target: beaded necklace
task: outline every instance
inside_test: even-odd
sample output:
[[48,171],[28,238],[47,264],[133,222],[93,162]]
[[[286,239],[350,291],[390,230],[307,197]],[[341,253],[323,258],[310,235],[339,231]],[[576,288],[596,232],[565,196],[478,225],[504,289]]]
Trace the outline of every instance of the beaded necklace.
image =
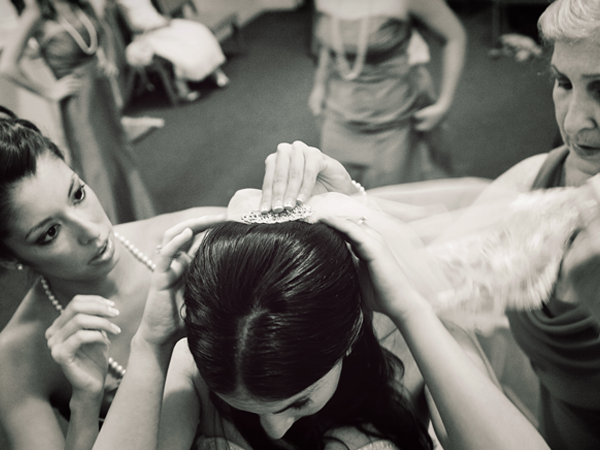
[[357,47],[357,50],[353,67],[351,69],[346,54],[340,31],[340,19],[336,16],[331,16],[331,35],[333,47],[335,51],[337,65],[340,76],[347,81],[353,81],[359,76],[364,68],[366,58],[368,43],[369,17],[367,14],[364,18],[360,19],[360,24]]
[[[128,240],[116,232],[114,232],[114,236],[124,245],[133,256],[141,262],[152,272],[156,269],[156,264],[137,248]],[[47,280],[43,277],[41,277],[41,283],[46,295],[49,300],[60,314],[65,310],[51,290]],[[126,369],[110,356],[109,358],[109,367],[112,371],[114,376],[119,380],[125,375]]]
[[83,37],[67,19],[61,16],[58,19],[58,23],[71,35],[82,51],[88,55],[92,55],[98,50],[98,35],[92,22],[82,10],[78,10],[75,14],[86,29],[90,37],[90,46],[87,45]]

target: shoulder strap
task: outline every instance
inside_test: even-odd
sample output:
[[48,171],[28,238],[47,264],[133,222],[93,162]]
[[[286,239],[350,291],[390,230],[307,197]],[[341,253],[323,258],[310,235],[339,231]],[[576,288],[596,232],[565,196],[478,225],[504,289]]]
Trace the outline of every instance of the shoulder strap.
[[568,146],[564,145],[551,151],[541,167],[536,177],[532,186],[533,189],[541,189],[562,186],[562,171],[565,160],[569,153]]

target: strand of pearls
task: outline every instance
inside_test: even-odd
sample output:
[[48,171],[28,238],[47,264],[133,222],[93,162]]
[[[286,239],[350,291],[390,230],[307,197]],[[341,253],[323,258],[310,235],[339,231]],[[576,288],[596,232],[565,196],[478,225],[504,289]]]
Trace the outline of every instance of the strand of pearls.
[[358,182],[354,180],[351,180],[352,185],[357,189],[357,193],[359,193],[362,195],[367,195],[365,188]]
[[[149,271],[154,271],[156,267],[156,264],[137,248],[128,240],[119,234],[115,232],[114,235],[138,260],[148,267]],[[51,290],[47,280],[43,277],[41,277],[41,283],[47,297],[59,314],[60,314],[65,310]],[[126,373],[126,369],[110,356],[108,361],[109,367],[119,381]]]
[[156,268],[156,264],[128,240],[116,232],[114,232],[114,236],[129,250],[132,255],[136,257],[139,261],[146,265],[152,273]]

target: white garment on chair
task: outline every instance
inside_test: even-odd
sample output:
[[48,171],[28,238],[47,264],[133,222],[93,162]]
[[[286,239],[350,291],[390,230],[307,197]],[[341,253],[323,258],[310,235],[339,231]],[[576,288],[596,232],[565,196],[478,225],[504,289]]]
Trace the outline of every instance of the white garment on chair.
[[158,13],[149,0],[118,0],[123,8],[130,25],[137,34],[133,42],[128,45],[126,53],[128,63],[133,66],[144,66],[150,64],[153,56],[158,55],[170,61],[174,65],[176,77],[196,82],[202,80],[212,73],[225,62],[225,57],[216,38],[206,26],[198,22],[184,19],[168,19]]

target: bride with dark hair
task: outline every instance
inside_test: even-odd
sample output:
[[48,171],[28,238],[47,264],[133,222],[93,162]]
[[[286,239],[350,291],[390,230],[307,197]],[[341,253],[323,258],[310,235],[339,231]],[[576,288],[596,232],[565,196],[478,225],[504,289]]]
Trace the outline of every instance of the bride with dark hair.
[[[185,325],[189,346],[199,371],[199,392],[210,390],[211,400],[220,416],[230,420],[252,449],[286,448],[276,441],[282,439],[297,448],[324,448],[328,442],[338,440],[346,443],[347,427],[367,438],[386,439],[401,448],[431,448],[425,423],[417,418],[402,393],[402,361],[381,346],[374,332],[370,308],[362,304],[356,266],[341,234],[322,223],[289,222],[278,224],[249,224],[226,222],[210,230],[192,263],[186,279],[185,298]],[[214,436],[219,432],[200,423],[203,435]]]
[[[132,341],[128,370],[93,448],[153,448],[250,449],[433,449],[426,424],[409,405],[403,386],[401,361],[381,346],[373,330],[372,310],[386,315],[401,332],[420,369],[439,412],[449,445],[464,449],[548,448],[532,425],[461,349],[436,315],[434,308],[412,281],[383,240],[375,214],[366,220],[359,206],[346,218],[340,218],[332,205],[339,200],[320,196],[281,214],[256,214],[242,191],[230,202],[229,221],[209,229],[192,261],[185,252],[194,233],[183,225],[174,227],[165,234],[142,322]],[[249,196],[258,204],[261,194]],[[177,293],[183,282],[183,300]]]

